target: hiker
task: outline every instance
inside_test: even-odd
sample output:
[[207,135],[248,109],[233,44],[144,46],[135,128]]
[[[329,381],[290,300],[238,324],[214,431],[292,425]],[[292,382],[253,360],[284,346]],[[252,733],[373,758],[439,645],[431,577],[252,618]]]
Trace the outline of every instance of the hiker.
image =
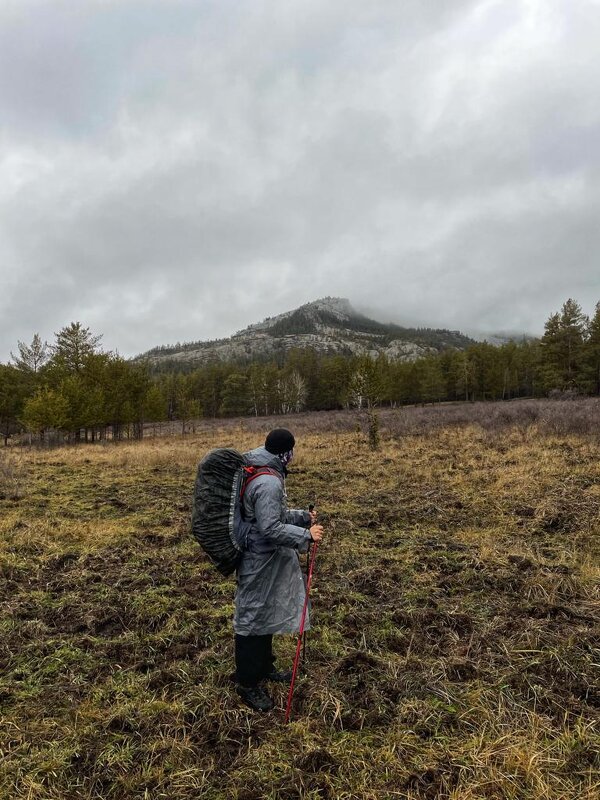
[[236,571],[237,585],[234,620],[237,693],[255,710],[267,711],[273,708],[273,701],[259,684],[263,681],[289,682],[292,673],[276,671],[272,646],[273,634],[298,633],[305,596],[305,585],[297,553],[307,553],[310,543],[322,541],[323,527],[316,523],[316,513],[312,511],[288,510],[286,503],[285,478],[288,464],[292,461],[295,438],[289,430],[281,428],[272,430],[266,437],[265,445],[244,454],[250,465],[269,469],[272,473],[261,475],[249,483],[242,502],[245,519],[254,523],[244,552]]

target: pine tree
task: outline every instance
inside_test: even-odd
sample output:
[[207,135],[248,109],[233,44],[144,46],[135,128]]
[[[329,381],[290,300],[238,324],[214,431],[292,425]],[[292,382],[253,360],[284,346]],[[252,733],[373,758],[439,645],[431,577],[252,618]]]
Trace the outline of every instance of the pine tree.
[[519,390],[518,357],[519,348],[515,342],[511,341],[504,345],[500,349],[499,358],[502,384],[500,397],[504,400],[516,396]]
[[32,342],[29,346],[23,342],[18,341],[18,347],[19,355],[15,356],[11,351],[11,357],[16,367],[26,373],[37,374],[42,367],[46,364],[50,356],[50,349],[47,342],[42,342],[41,338],[37,332],[33,337]]
[[541,362],[543,386],[546,392],[555,389],[562,388],[563,383],[562,352],[560,341],[560,314],[554,313],[548,319],[545,324],[545,329],[541,341]]
[[191,396],[198,401],[204,410],[204,415],[216,418],[220,413],[222,398],[222,394],[224,382],[231,369],[225,365],[217,363],[213,363],[206,366],[194,376],[189,376],[194,384],[194,388]]
[[152,384],[149,388],[144,399],[144,407],[147,420],[154,423],[159,423],[167,419],[167,402],[165,397],[158,384]]
[[523,341],[519,346],[516,352],[517,377],[517,386],[516,391],[519,396],[538,397],[542,395],[544,390],[542,372],[542,346],[539,340],[532,341]]
[[466,401],[474,399],[474,390],[473,363],[471,357],[471,348],[464,352],[458,353],[454,367],[455,391],[457,399],[461,399]]
[[0,431],[6,445],[10,437],[19,430],[20,426],[19,420],[25,403],[31,393],[31,383],[22,371],[13,366],[0,364]]
[[584,383],[583,368],[583,354],[586,331],[589,321],[576,301],[569,299],[563,305],[560,313],[552,314],[545,324],[545,331],[541,341],[542,371],[544,387],[547,392],[553,389],[563,390],[581,389]]
[[56,335],[56,342],[52,347],[52,357],[51,362],[53,367],[64,373],[78,373],[82,371],[89,356],[97,352],[102,335],[92,335],[89,328],[84,328],[80,322],[74,322],[63,328]]
[[70,423],[69,401],[60,391],[47,387],[43,387],[37,391],[33,397],[29,398],[25,404],[22,415],[22,420],[27,430],[37,433],[43,438],[45,431],[49,429],[65,430]]
[[444,397],[446,385],[439,358],[434,357],[421,360],[421,400],[425,403],[433,403],[438,402]]
[[390,387],[389,391],[392,403],[401,405],[419,402],[421,397],[421,372],[416,362],[402,362],[390,365],[391,374],[389,380]]
[[568,388],[580,388],[582,376],[582,358],[586,331],[589,324],[589,319],[583,312],[580,305],[570,298],[562,307],[560,323],[561,331],[561,340],[564,356],[565,380]]
[[202,407],[199,401],[193,398],[187,397],[180,398],[178,405],[178,414],[179,420],[182,426],[182,435],[185,434],[187,425],[190,421],[194,421],[193,428],[195,432],[195,420],[199,419],[202,415]]
[[65,400],[67,404],[67,413],[65,421],[61,425],[55,427],[63,427],[73,432],[76,440],[79,440],[81,429],[86,428],[93,424],[94,412],[92,408],[90,392],[89,392],[81,375],[76,373],[67,376],[61,383],[60,388],[60,394]]
[[127,393],[129,366],[123,359],[113,358],[107,364],[104,382],[104,419],[106,428],[112,428],[112,439],[117,440],[122,438],[125,425],[131,421],[131,406]]
[[221,413],[226,416],[240,416],[248,413],[251,405],[249,394],[248,380],[245,374],[237,372],[232,372],[225,380],[222,394]]
[[276,364],[271,363],[264,366],[262,373],[263,383],[263,394],[262,398],[264,405],[264,414],[276,413],[279,407],[280,403],[278,387],[279,381],[279,372]]
[[470,383],[471,399],[485,400],[494,398],[500,395],[502,379],[498,352],[498,348],[486,342],[481,342],[470,347],[467,352],[470,372]]
[[[321,359],[318,371],[318,383],[313,396],[313,408],[321,410],[327,410],[340,408],[348,406],[348,391],[350,379],[351,366],[349,360],[342,356],[331,356]],[[306,404],[311,408],[308,399]]]
[[600,301],[595,306],[595,313],[589,323],[583,357],[583,367],[585,387],[588,392],[596,395],[600,395]]

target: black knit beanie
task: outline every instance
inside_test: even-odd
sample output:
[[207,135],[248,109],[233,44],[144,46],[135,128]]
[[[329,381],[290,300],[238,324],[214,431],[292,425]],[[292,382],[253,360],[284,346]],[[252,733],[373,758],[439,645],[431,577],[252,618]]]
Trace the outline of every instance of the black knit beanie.
[[295,442],[295,438],[289,430],[283,428],[279,428],[271,431],[266,437],[265,446],[266,450],[272,454],[277,455],[286,453],[294,448]]

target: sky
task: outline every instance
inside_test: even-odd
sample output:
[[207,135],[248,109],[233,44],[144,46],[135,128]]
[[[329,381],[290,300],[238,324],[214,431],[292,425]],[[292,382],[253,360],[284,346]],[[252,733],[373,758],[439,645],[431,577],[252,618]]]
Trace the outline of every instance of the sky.
[[58,330],[76,320],[103,336],[103,346],[129,357],[159,344],[218,338],[322,296],[339,296],[387,321],[469,331],[542,333],[545,320],[571,296],[592,314],[600,289],[600,0],[255,0],[0,0],[0,361],[36,333],[51,341]]

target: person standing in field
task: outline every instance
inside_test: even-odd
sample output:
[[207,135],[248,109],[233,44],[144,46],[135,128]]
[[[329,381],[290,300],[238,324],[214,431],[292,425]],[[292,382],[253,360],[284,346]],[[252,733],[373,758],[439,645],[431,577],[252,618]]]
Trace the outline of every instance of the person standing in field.
[[292,673],[276,671],[272,646],[273,634],[298,633],[305,596],[305,585],[297,553],[306,553],[311,542],[321,542],[324,528],[316,523],[316,513],[312,511],[287,510],[285,480],[288,465],[292,459],[295,442],[294,436],[286,429],[281,428],[270,431],[264,445],[245,454],[249,464],[269,471],[251,480],[242,499],[245,519],[254,523],[247,545],[236,572],[237,585],[234,616],[235,656],[237,691],[243,700],[255,710],[270,711],[274,702],[260,684],[264,681],[289,682]]

